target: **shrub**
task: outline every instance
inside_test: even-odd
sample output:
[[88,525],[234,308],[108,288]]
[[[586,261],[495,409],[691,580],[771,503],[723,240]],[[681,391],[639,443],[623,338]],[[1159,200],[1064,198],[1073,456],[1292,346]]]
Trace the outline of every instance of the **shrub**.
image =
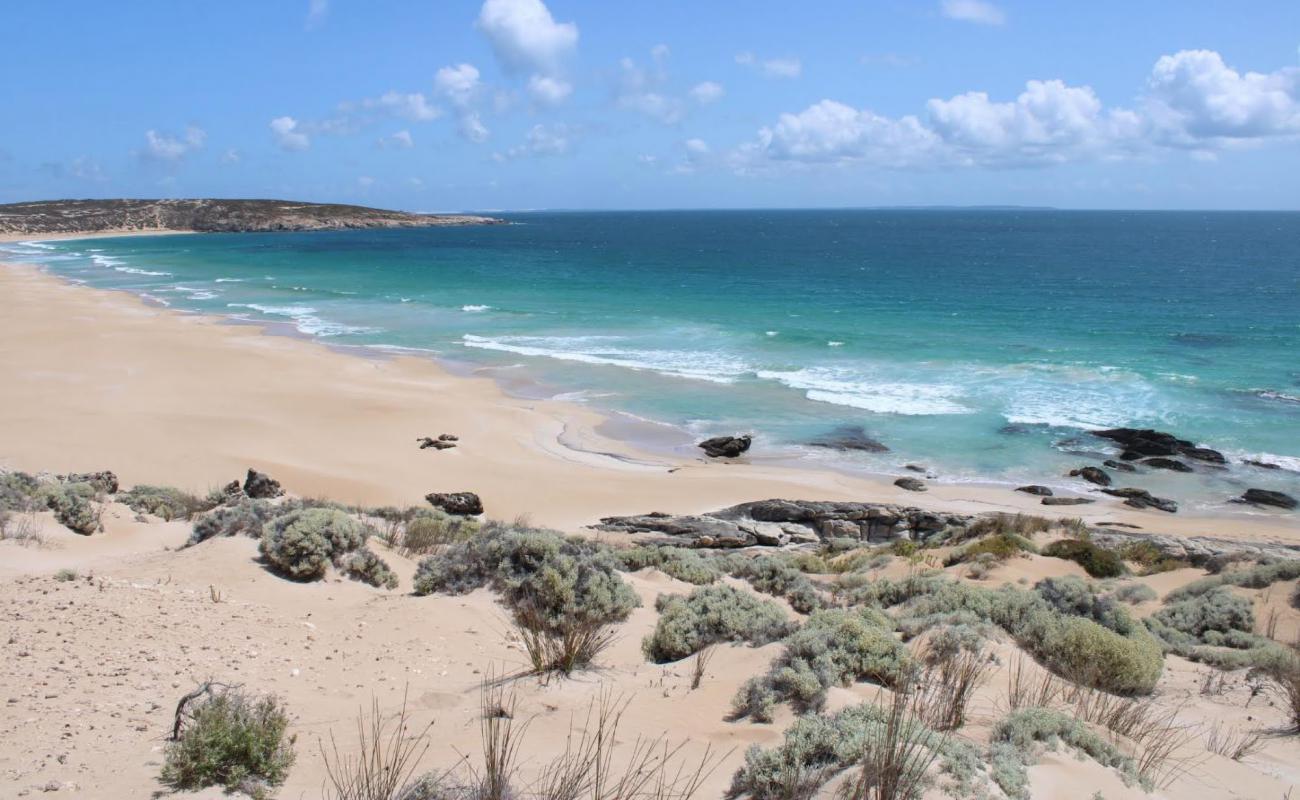
[[138,513],[147,513],[168,521],[176,519],[188,520],[201,513],[210,510],[217,504],[209,498],[201,498],[176,488],[146,485],[138,485],[125,492],[119,492],[116,499]]
[[1286,661],[1287,650],[1266,637],[1253,634],[1254,619],[1251,601],[1236,595],[1225,585],[1219,585],[1202,594],[1184,595],[1183,599],[1172,602],[1146,620],[1146,625],[1168,650],[1191,660],[1230,670],[1248,667],[1271,668]]
[[994,779],[1008,796],[1020,800],[1028,800],[1026,768],[1036,761],[1039,743],[1054,749],[1060,742],[1081,751],[1103,765],[1116,769],[1128,786],[1141,782],[1148,791],[1153,787],[1140,781],[1137,763],[1078,720],[1058,711],[1042,708],[1024,708],[1012,712],[995,725],[991,737],[992,749],[991,753]]
[[1226,586],[1218,586],[1203,594],[1194,596],[1168,604],[1151,617],[1163,626],[1186,634],[1198,640],[1204,640],[1207,633],[1213,631],[1224,633],[1235,630],[1249,633],[1253,631],[1255,622],[1251,600],[1235,595]]
[[398,585],[398,579],[386,563],[377,555],[367,547],[362,547],[346,556],[343,562],[343,572],[350,577],[363,582],[377,588],[396,589]]
[[1035,534],[1050,530],[1053,524],[1051,520],[1039,516],[1020,514],[995,513],[977,518],[966,529],[965,538],[975,538],[989,536],[1008,535],[1029,538]]
[[291,511],[276,517],[265,524],[260,545],[261,554],[275,570],[285,576],[297,580],[309,581],[321,579],[331,563],[336,563],[347,553],[360,547],[364,542],[366,530],[362,524],[344,512],[330,508],[307,508]]
[[167,746],[160,781],[176,790],[192,790],[218,785],[230,791],[244,789],[247,781],[261,781],[273,786],[283,783],[294,760],[293,738],[285,739],[288,717],[282,704],[273,696],[254,700],[232,689],[212,695],[195,707],[178,737]]
[[835,610],[816,611],[802,627],[784,640],[785,649],[773,663],[768,674],[748,680],[732,701],[736,718],[748,716],[760,721],[770,721],[772,708],[778,702],[789,701],[800,711],[821,709],[830,686],[846,685],[855,680],[871,679],[888,686],[899,686],[914,668],[913,660],[906,648],[895,638],[887,618],[873,609]]
[[1128,635],[1121,635],[1090,620],[1077,617],[1065,617],[1050,639],[1036,649],[1036,653],[1050,669],[1076,682],[1120,695],[1150,694],[1163,672],[1163,652],[1158,641],[1139,625]]
[[1144,584],[1133,582],[1129,582],[1116,588],[1111,596],[1119,601],[1134,604],[1155,600],[1158,596],[1154,589]]
[[265,524],[278,514],[284,513],[284,509],[265,500],[243,497],[233,504],[220,506],[195,518],[192,525],[192,532],[186,546],[192,546],[208,539],[220,536],[233,536],[241,534],[260,538]]
[[1027,539],[1016,534],[1000,533],[979,540],[950,554],[945,561],[945,567],[961,563],[973,562],[986,563],[987,561],[1002,562],[1026,552],[1037,552],[1035,546]]
[[746,642],[756,645],[762,645],[785,636],[791,628],[782,609],[774,602],[758,598],[750,593],[730,586],[704,586],[684,597],[680,595],[661,595],[655,603],[660,616],[653,633],[643,640],[643,650],[650,660],[660,663],[679,660],[718,642]]
[[765,555],[752,559],[737,559],[730,571],[732,576],[747,581],[759,592],[785,598],[795,610],[801,613],[811,613],[825,606],[825,602],[810,580],[796,568],[778,557]]
[[100,529],[100,512],[95,509],[91,502],[97,495],[96,489],[88,482],[44,484],[40,489],[49,509],[53,511],[57,520],[64,526],[77,533],[89,535]]
[[1300,559],[1262,563],[1249,568],[1232,570],[1195,581],[1171,592],[1166,597],[1166,601],[1171,602],[1204,594],[1220,586],[1236,586],[1260,589],[1266,588],[1274,583],[1300,578]]
[[619,568],[629,572],[647,568],[657,568],[675,579],[698,585],[706,585],[714,582],[723,574],[711,561],[694,550],[676,547],[634,547],[614,552]]
[[1034,591],[1057,611],[1064,615],[1088,618],[1123,635],[1127,635],[1135,628],[1135,624],[1126,610],[1122,610],[1111,598],[1100,594],[1091,584],[1075,576],[1045,578],[1035,585]]
[[0,510],[22,512],[33,511],[46,507],[46,502],[41,493],[41,482],[35,477],[24,472],[12,471],[10,472],[0,472]]
[[1190,566],[1189,561],[1168,555],[1148,539],[1135,539],[1125,544],[1119,549],[1118,554],[1122,560],[1140,565],[1142,575],[1148,575],[1180,569]]
[[402,526],[401,549],[408,557],[430,554],[442,547],[461,541],[473,536],[479,528],[479,523],[474,520],[452,516],[428,509],[417,509]]
[[1042,550],[1043,555],[1074,561],[1084,568],[1089,575],[1095,578],[1108,578],[1122,576],[1125,572],[1125,568],[1120,558],[1113,552],[1100,547],[1089,541],[1081,539],[1063,539],[1052,543]]
[[67,568],[64,568],[57,571],[54,576],[54,580],[61,582],[68,582],[75,581],[79,576],[75,570]]

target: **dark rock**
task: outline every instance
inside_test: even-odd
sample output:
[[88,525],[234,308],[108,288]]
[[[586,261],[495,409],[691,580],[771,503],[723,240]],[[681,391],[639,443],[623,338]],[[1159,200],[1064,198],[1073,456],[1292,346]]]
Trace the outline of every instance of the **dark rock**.
[[752,443],[752,438],[749,434],[741,436],[718,436],[700,442],[697,446],[704,450],[706,455],[713,458],[736,458],[748,450]]
[[844,451],[857,451],[877,453],[889,452],[889,448],[882,443],[868,435],[863,427],[850,425],[838,427],[824,435],[807,443],[812,446]]
[[448,514],[459,516],[471,516],[484,514],[484,510],[481,500],[478,495],[472,492],[454,492],[450,493],[430,493],[424,497],[430,504]]
[[1024,435],[1032,432],[1032,428],[1028,425],[1017,423],[1008,423],[999,428],[999,433],[1005,435]]
[[1100,468],[1092,466],[1086,466],[1078,469],[1072,470],[1068,473],[1068,477],[1079,477],[1091,483],[1101,486],[1107,486],[1111,485],[1112,481],[1108,473]]
[[1120,461],[1112,459],[1107,459],[1102,463],[1107,467],[1116,471],[1120,471],[1124,472],[1133,473],[1137,471],[1133,465],[1124,461]]
[[1279,470],[1283,468],[1280,465],[1273,463],[1249,459],[1245,459],[1242,463],[1249,465],[1268,470]]
[[1195,471],[1190,466],[1178,460],[1164,457],[1152,457],[1144,459],[1141,463],[1148,466],[1155,468],[1187,473]]
[[1241,500],[1254,505],[1267,505],[1290,510],[1297,508],[1298,502],[1294,497],[1279,491],[1250,488],[1242,495]]
[[1075,497],[1042,497],[1041,504],[1047,506],[1065,506],[1089,504],[1096,502],[1093,498]]
[[915,478],[903,477],[895,480],[894,485],[905,490],[917,492],[926,492],[927,488],[923,481]]
[[244,493],[239,480],[233,480],[220,489],[222,496],[228,501],[243,496]]
[[443,438],[450,435],[444,434],[435,439],[428,437],[423,437],[416,440],[420,449],[425,449],[432,448],[438,450],[450,449],[456,447],[456,437]]
[[1125,504],[1138,509],[1155,508],[1170,513],[1176,513],[1177,505],[1174,501],[1153,496],[1146,490],[1134,488],[1104,488],[1103,492],[1110,495],[1123,498]]
[[914,464],[906,464],[903,468],[910,471],[923,474],[928,474],[929,472],[928,468],[922,465]]
[[267,499],[281,496],[285,493],[279,482],[267,475],[250,468],[247,473],[243,488],[244,493],[249,497],[255,499]]
[[116,494],[119,490],[119,482],[117,476],[110,470],[88,473],[76,473],[60,476],[61,480],[72,483],[84,482],[93,485],[98,491],[108,494]]
[[1055,493],[1048,487],[1040,485],[1025,485],[1017,488],[1015,491],[1023,492],[1028,494],[1046,497],[1051,497]]
[[439,441],[448,442],[455,442],[459,441],[459,437],[455,435],[451,434],[443,433],[437,437]]
[[1193,442],[1178,438],[1171,434],[1150,429],[1119,428],[1092,432],[1096,436],[1120,443],[1124,450],[1121,460],[1136,460],[1144,457],[1184,455],[1186,457],[1213,463],[1224,464],[1227,460],[1219,451],[1196,446]]

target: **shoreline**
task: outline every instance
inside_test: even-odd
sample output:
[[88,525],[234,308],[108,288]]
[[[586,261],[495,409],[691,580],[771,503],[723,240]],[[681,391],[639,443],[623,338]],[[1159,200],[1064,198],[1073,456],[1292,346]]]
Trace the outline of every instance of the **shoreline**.
[[[115,469],[126,482],[183,483],[193,490],[228,481],[250,465],[269,472],[300,495],[325,494],[355,502],[418,504],[426,492],[470,490],[482,494],[490,515],[505,518],[527,513],[540,523],[575,532],[603,516],[660,512],[696,514],[758,499],[868,500],[956,513],[1000,511],[1140,525],[1142,532],[1299,542],[1300,529],[1288,515],[1262,512],[1227,516],[1130,510],[1111,497],[1090,505],[1050,508],[1004,484],[932,483],[924,494],[893,487],[891,478],[761,456],[743,463],[721,463],[641,445],[613,434],[628,420],[572,402],[514,396],[495,378],[455,371],[432,358],[375,350],[363,354],[265,324],[165,309],[134,295],[77,285],[30,265],[4,265],[0,276],[12,309],[0,324],[5,341],[26,343],[1,349],[0,366],[16,379],[14,388],[0,404],[0,465],[28,469]],[[417,451],[414,438],[447,432],[462,436],[460,448],[439,453]],[[165,379],[168,370],[191,371],[197,363],[209,374],[175,385]],[[58,385],[89,382],[88,392],[75,399],[61,394]],[[106,352],[88,344],[97,338],[118,343]],[[140,378],[131,385],[111,383],[124,372]],[[337,433],[345,420],[354,426],[348,434]]]

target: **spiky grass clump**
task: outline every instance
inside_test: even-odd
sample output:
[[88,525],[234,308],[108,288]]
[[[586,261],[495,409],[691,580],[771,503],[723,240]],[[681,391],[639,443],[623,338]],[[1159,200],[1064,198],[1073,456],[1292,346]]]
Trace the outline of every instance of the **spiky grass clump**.
[[961,563],[1001,563],[1026,553],[1036,553],[1037,549],[1029,539],[1012,533],[998,533],[978,540],[950,554],[945,560],[945,566],[951,566]]
[[655,603],[660,617],[653,632],[643,640],[643,649],[648,658],[659,663],[674,661],[687,657],[715,643],[744,641],[756,645],[765,644],[785,636],[792,627],[779,605],[732,586],[703,586],[687,596],[662,594]]

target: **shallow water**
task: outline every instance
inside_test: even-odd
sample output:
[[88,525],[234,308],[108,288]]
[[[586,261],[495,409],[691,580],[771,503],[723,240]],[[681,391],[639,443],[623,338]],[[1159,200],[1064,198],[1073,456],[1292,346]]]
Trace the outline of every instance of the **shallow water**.
[[[508,215],[515,225],[414,230],[143,237],[0,246],[0,259],[42,261],[51,271],[96,286],[131,290],[175,308],[282,322],[337,344],[409,350],[494,367],[498,375],[568,399],[682,427],[694,435],[751,430],[759,434],[755,453],[778,452],[840,467],[895,472],[904,462],[925,462],[945,479],[1076,484],[1061,473],[1114,449],[1085,431],[1124,424],[1166,429],[1231,455],[1277,463],[1287,470],[1265,470],[1241,464],[1191,475],[1146,474],[1121,480],[1214,509],[1246,485],[1300,491],[1300,213],[862,210],[834,211],[555,213]],[[841,425],[858,425],[892,449],[884,454],[842,454],[804,447],[806,441]]]

